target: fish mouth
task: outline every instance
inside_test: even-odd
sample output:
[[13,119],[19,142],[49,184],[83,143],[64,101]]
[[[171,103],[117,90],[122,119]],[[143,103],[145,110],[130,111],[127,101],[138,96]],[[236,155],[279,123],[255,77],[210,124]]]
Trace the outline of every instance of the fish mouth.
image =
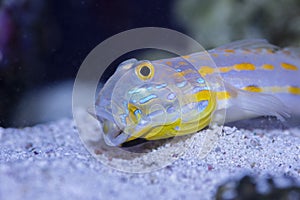
[[102,124],[103,137],[106,144],[110,146],[120,146],[125,142],[127,141],[130,136],[130,135],[125,133],[113,122],[109,120],[103,120],[101,126]]
[[96,116],[101,125],[102,130],[102,134],[105,142],[108,146],[120,146],[125,142],[126,142],[129,137],[130,137],[129,134],[124,133],[122,129],[119,127],[117,125],[111,113],[104,109],[100,107],[96,106]]

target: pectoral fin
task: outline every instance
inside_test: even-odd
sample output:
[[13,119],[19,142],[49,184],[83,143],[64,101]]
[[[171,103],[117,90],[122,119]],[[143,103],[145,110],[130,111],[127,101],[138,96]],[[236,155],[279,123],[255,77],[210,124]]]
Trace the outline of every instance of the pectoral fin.
[[253,118],[261,116],[276,116],[279,120],[283,121],[290,116],[289,110],[279,99],[272,95],[263,93],[245,91],[234,87],[225,83],[226,90],[230,92],[231,98],[227,100],[226,107],[226,113],[225,122],[229,122]]

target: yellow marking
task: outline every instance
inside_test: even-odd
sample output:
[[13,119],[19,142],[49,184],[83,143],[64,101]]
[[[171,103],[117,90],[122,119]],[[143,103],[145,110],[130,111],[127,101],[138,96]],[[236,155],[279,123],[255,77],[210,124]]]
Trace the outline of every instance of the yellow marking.
[[288,92],[295,95],[300,95],[300,88],[298,87],[294,87],[290,86],[292,87],[288,87]]
[[209,90],[203,90],[197,93],[192,95],[192,96],[196,98],[196,102],[199,102],[204,100],[208,100],[210,99],[212,94],[211,93]]
[[185,59],[188,59],[192,56],[188,55],[184,55],[186,56],[180,56]]
[[141,117],[140,118],[140,114],[137,118],[134,113],[138,108],[133,104],[129,103],[128,104],[129,118],[130,120],[134,122],[134,124],[137,124],[139,121]]
[[[259,90],[257,92],[274,93],[287,93],[295,95],[300,95],[300,87],[290,86],[279,87],[279,86],[262,87],[256,87],[254,86],[254,88],[252,88],[253,92],[255,92],[255,90]],[[248,90],[244,88],[242,89],[249,91],[251,90],[251,87],[250,89],[248,85],[249,90]],[[252,87],[253,87],[253,86],[249,86]]]
[[189,65],[185,62],[180,62],[177,64],[182,65]]
[[214,57],[218,57],[218,54],[214,53],[211,55]]
[[242,89],[250,92],[262,92],[263,91],[262,88],[261,88],[257,86],[248,86],[246,87],[245,87]]
[[225,91],[218,91],[220,92],[216,92],[216,96],[218,100],[220,100],[229,99],[231,96],[229,92]]
[[176,131],[175,127],[178,126],[180,126],[181,122],[181,119],[178,119],[174,122],[169,124],[165,124],[165,125],[152,128],[151,131],[148,131],[148,134],[144,135],[145,139],[150,140],[161,139],[175,136],[176,135]]
[[248,70],[252,71],[255,70],[255,66],[253,64],[249,63],[243,63],[239,64],[235,64],[234,67],[234,68],[239,71],[244,70]]
[[202,75],[205,76],[205,75],[214,73],[214,68],[207,66],[204,66],[200,67],[201,68],[197,71]]
[[225,49],[224,51],[228,53],[235,53],[235,50],[231,49]]
[[105,134],[108,133],[109,129],[108,125],[106,124],[108,123],[103,123],[103,131]]
[[[213,67],[205,66],[200,67],[199,72],[200,74],[204,76],[208,74],[211,74],[216,72],[225,73],[229,72],[233,70],[240,71],[252,71],[256,70],[256,66],[250,63],[239,63],[241,64],[236,64],[232,66],[228,66],[220,67],[216,68],[216,71]],[[269,64],[265,64],[261,66],[261,69],[268,70],[274,70],[275,68],[273,65]]]
[[294,65],[287,63],[281,63],[282,68],[286,69],[287,70],[298,70],[298,68]]
[[262,69],[269,70],[274,70],[274,66],[270,64],[264,64],[263,66],[262,64]]
[[169,66],[172,66],[172,62],[168,61],[165,63]]
[[218,68],[221,73],[225,73],[231,71],[232,69],[232,67],[228,66],[230,67],[222,67]]
[[[198,71],[201,75],[206,76],[204,75],[215,73],[215,72],[226,73],[232,70],[241,71],[249,71],[254,70],[256,69],[254,65],[250,63],[239,63],[241,64],[236,64],[232,66],[227,66],[221,67],[214,69],[213,67],[205,66],[200,67],[200,69]],[[271,68],[271,66],[264,66],[267,68]]]
[[267,53],[271,54],[275,53],[274,49],[266,49]]

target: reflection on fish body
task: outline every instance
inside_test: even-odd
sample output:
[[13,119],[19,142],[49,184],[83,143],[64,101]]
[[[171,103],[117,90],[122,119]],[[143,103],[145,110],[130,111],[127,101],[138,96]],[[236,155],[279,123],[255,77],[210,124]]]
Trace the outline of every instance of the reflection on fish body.
[[300,71],[300,49],[290,48],[281,49],[262,40],[243,40],[204,52],[195,53],[185,56],[153,61],[139,61],[131,59],[120,64],[115,73],[107,82],[101,90],[96,103],[96,114],[102,125],[104,137],[108,144],[114,146],[139,138],[143,138],[147,140],[155,140],[194,133],[208,126],[212,119],[212,114],[217,114],[226,110],[225,122],[247,119],[260,116],[275,116],[282,120],[293,115],[300,115]]

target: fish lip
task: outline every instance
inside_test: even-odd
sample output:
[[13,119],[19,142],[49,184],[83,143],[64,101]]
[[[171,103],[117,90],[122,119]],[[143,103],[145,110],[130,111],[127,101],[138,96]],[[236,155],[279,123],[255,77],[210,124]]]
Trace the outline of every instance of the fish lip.
[[119,128],[115,122],[110,120],[106,120],[105,122],[103,121],[101,124],[102,127],[104,123],[108,123],[109,131],[106,133],[105,133],[102,128],[102,133],[105,143],[109,146],[119,146],[125,142],[126,142],[130,135],[125,133],[121,128]]
[[[109,112],[105,109],[96,106],[97,110],[96,111],[96,116],[101,125],[102,130],[102,134],[105,142],[108,146],[120,146],[122,143],[126,142],[129,137],[130,137],[129,134],[124,133],[122,129],[116,124],[111,112]],[[104,123],[108,126],[109,131],[106,133],[103,131]]]
[[104,134],[104,139],[105,143],[109,146],[115,146],[113,147],[120,146],[125,142],[127,141],[127,140],[130,136],[122,131],[121,129],[117,134],[117,135],[118,136],[114,137],[108,134]]

